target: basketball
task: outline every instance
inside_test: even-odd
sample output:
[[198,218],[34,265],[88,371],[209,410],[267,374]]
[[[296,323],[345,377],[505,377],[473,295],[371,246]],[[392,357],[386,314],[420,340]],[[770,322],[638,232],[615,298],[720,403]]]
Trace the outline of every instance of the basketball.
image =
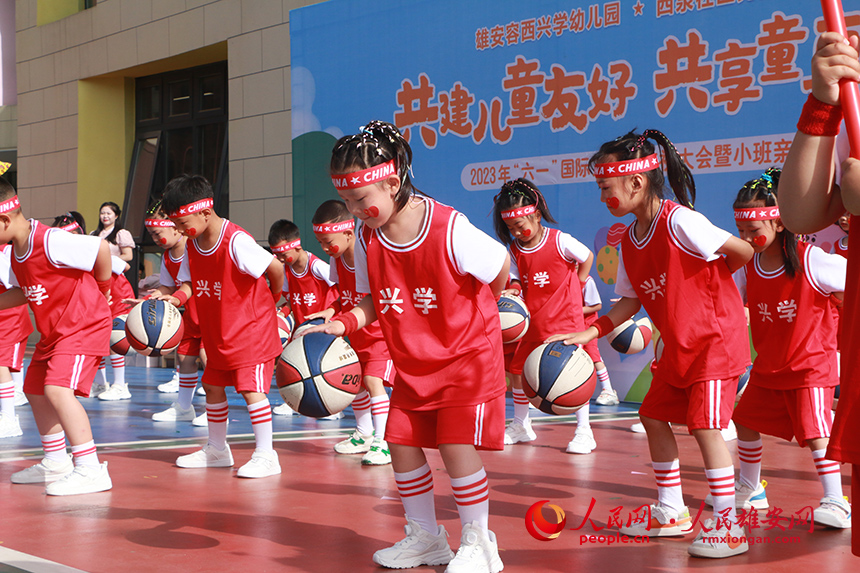
[[127,354],[130,348],[125,329],[127,314],[113,318],[112,325],[112,329],[110,339],[110,349],[112,353],[123,355]]
[[313,326],[323,325],[325,322],[323,318],[314,318],[316,319],[306,320],[296,327],[295,327],[291,336],[295,337],[301,332]]
[[[276,371],[276,380],[282,398],[294,410],[305,416],[319,418],[338,413],[350,405],[361,388],[362,369],[355,352],[343,338],[319,332],[298,337],[288,344],[279,358]],[[305,323],[305,328],[311,325]]]
[[752,367],[752,365],[748,365],[745,370],[740,376],[738,382],[738,386],[736,395],[738,399],[742,396],[749,380]]
[[655,359],[658,363],[662,356],[664,347],[663,338],[661,335],[655,342]]
[[526,382],[523,386],[523,390],[531,403],[545,413],[561,415],[572,414],[588,403],[596,388],[596,371],[593,362],[583,348],[573,345],[565,345],[560,341],[550,343],[545,343],[534,350],[526,360],[523,371],[523,376]]
[[644,318],[634,322],[631,318],[614,329],[607,335],[607,339],[613,349],[624,354],[635,354],[642,351],[650,344],[652,336],[652,327],[649,319]]
[[517,296],[507,295],[502,295],[497,303],[500,315],[503,343],[509,343],[516,342],[522,338],[528,329],[530,322],[530,314],[523,300]]
[[161,356],[174,350],[179,344],[183,335],[184,327],[179,310],[171,304],[161,300],[148,299],[144,301],[131,309],[126,319],[125,327],[127,339],[131,347],[141,354],[149,356]]
[[286,316],[278,310],[277,314],[278,334],[282,347],[286,346],[290,340],[295,323],[294,317],[291,313]]

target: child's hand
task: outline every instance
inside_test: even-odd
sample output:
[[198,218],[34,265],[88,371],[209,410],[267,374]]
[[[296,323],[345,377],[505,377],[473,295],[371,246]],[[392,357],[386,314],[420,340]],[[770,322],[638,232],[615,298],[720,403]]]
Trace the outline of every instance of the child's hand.
[[337,320],[327,322],[324,324],[306,328],[295,334],[294,336],[304,336],[304,335],[316,332],[321,332],[336,336],[343,336],[345,332],[345,327],[343,323]]
[[178,308],[181,306],[181,302],[179,298],[170,294],[154,294],[151,298],[151,300],[162,300]]
[[824,103],[832,105],[839,105],[839,81],[845,78],[855,81],[860,81],[860,61],[858,61],[858,36],[850,36],[848,42],[839,34],[834,32],[826,32],[819,37],[816,46],[816,51],[812,59],[811,73],[812,79],[812,92],[815,98]]
[[328,323],[335,314],[335,310],[332,308],[327,308],[325,310],[307,315],[304,320],[310,320],[318,318],[323,318],[325,323]]
[[849,157],[842,164],[842,177],[840,183],[842,201],[845,209],[853,215],[860,215],[860,160]]
[[571,345],[573,344],[581,346],[597,338],[597,329],[593,327],[590,327],[584,331],[566,334],[559,334],[550,336],[545,342],[548,343],[562,340],[565,345]]
[[103,292],[104,295],[108,305],[110,305],[112,303],[112,299],[110,289],[106,290],[108,291]]
[[520,290],[516,289],[506,289],[501,292],[501,296],[515,296],[519,297],[521,292]]
[[123,299],[121,302],[130,308],[137,305],[138,304],[142,303],[145,299],[141,298],[132,298],[130,299]]

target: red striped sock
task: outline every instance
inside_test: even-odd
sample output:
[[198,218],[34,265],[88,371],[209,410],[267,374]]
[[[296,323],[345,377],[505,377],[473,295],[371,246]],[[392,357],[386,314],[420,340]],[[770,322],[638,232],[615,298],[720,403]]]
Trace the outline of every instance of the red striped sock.
[[247,405],[250,416],[255,437],[256,449],[272,451],[273,434],[272,413],[269,400],[265,397],[262,401]]
[[763,447],[761,438],[753,441],[747,441],[737,440],[737,445],[739,461],[739,482],[749,487],[754,488],[761,482],[761,464]]
[[125,375],[125,357],[122,355],[116,355],[112,354],[110,358],[113,374],[114,383],[121,384],[126,384]]
[[228,401],[215,404],[211,404],[207,402],[206,407],[209,437],[208,438],[209,444],[222,451],[227,445],[226,439],[228,412],[229,412]]
[[463,526],[476,521],[486,532],[488,528],[489,502],[489,487],[486,473],[483,467],[472,475],[460,478],[451,478],[451,485],[461,522]]
[[605,367],[601,369],[596,371],[597,378],[601,386],[601,390],[612,390],[611,383],[608,371]]
[[80,466],[99,467],[99,462],[95,445],[93,439],[87,442],[76,446],[72,444],[71,450],[75,466]]
[[179,388],[177,401],[181,408],[186,409],[191,407],[194,394],[198,381],[198,374],[196,371],[192,373],[179,373]]
[[357,428],[360,433],[367,436],[373,432],[373,419],[371,413],[371,398],[368,392],[363,388],[353,401],[352,406],[356,421]]
[[0,384],[0,412],[4,415],[14,417],[15,413],[14,407],[15,389],[15,383],[11,380]]
[[736,522],[735,501],[735,484],[734,469],[732,465],[727,467],[714,469],[705,469],[706,476],[713,501],[713,506],[715,519],[726,518]]
[[812,451],[812,456],[818,475],[823,487],[825,497],[829,497],[835,499],[843,499],[843,493],[841,479],[841,472],[839,463],[825,458],[826,448],[820,450]]
[[44,452],[44,457],[56,461],[63,461],[67,458],[65,433],[62,431],[54,434],[44,435],[40,435],[42,447]]
[[394,475],[398,490],[407,518],[415,521],[425,530],[435,535],[439,533],[436,518],[433,477],[429,465],[426,463],[418,469],[402,473],[395,472]]
[[512,388],[512,392],[514,407],[514,420],[524,423],[529,417],[529,401],[522,389]]
[[371,410],[375,435],[377,439],[385,439],[385,431],[389,410],[390,400],[387,394],[383,394],[376,396],[370,398],[371,404]]
[[658,492],[658,500],[662,505],[670,508],[679,513],[685,506],[683,499],[682,489],[680,475],[680,464],[678,458],[670,462],[652,462],[652,466],[654,471]]

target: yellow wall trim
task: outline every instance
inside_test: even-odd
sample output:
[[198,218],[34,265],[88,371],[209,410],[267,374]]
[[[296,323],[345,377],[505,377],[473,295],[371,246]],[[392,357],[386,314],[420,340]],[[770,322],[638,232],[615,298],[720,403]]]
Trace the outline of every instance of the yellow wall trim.
[[85,0],[38,0],[37,5],[37,26],[41,26],[47,24],[57,21],[81,11],[85,8]]

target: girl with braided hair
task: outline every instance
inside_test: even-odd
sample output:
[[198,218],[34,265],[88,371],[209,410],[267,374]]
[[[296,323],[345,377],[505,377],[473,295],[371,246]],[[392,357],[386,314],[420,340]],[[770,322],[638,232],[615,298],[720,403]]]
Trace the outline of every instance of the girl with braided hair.
[[[632,132],[606,143],[590,158],[589,167],[596,178],[602,201],[616,218],[634,214],[635,218],[622,238],[616,288],[619,302],[584,331],[549,338],[571,344],[585,344],[608,333],[644,307],[665,342],[663,354],[655,370],[651,386],[638,412],[646,432],[658,489],[658,502],[649,506],[650,516],[620,528],[625,535],[676,536],[691,532],[692,521],[682,495],[678,447],[670,423],[687,425],[702,452],[707,480],[714,500],[714,520],[707,521],[687,552],[696,557],[724,558],[748,551],[745,533],[735,514],[732,458],[720,433],[730,422],[739,376],[750,362],[748,338],[737,334],[746,330],[744,307],[731,274],[747,263],[754,253],[751,245],[715,226],[694,210],[695,185],[691,172],[667,137],[657,130],[647,130],[640,134]],[[678,202],[663,198],[667,181]]]
[[[536,437],[529,420],[529,404],[522,388],[522,372],[527,357],[551,335],[561,332],[585,330],[582,303],[582,286],[588,278],[594,257],[592,252],[583,244],[568,234],[542,225],[542,221],[555,222],[539,189],[529,180],[521,178],[505,183],[494,200],[493,221],[497,236],[510,249],[512,278],[520,281],[523,295],[531,314],[529,329],[521,341],[508,367],[514,401],[514,419],[505,431],[505,444],[533,441]],[[568,453],[589,454],[597,447],[589,422],[589,404],[577,410],[577,429],[567,448]],[[586,345],[585,349],[596,364],[601,361],[595,344]],[[519,289],[513,288],[504,294],[518,294]],[[604,366],[599,373],[606,373]]]
[[753,344],[758,354],[751,370],[749,382],[733,415],[737,427],[740,474],[735,486],[736,508],[768,508],[765,483],[761,481],[762,433],[789,440],[796,438],[800,446],[809,446],[825,494],[813,514],[815,523],[836,528],[850,528],[851,507],[843,497],[839,463],[825,458],[832,422],[830,408],[838,382],[837,357],[837,322],[831,307],[831,294],[841,298],[845,288],[846,259],[836,254],[827,254],[817,247],[799,241],[781,222],[777,197],[781,171],[772,167],[758,178],[747,182],[739,192],[734,203],[735,220],[741,238],[753,246],[756,254],[747,265],[734,274],[739,290],[748,303]]

